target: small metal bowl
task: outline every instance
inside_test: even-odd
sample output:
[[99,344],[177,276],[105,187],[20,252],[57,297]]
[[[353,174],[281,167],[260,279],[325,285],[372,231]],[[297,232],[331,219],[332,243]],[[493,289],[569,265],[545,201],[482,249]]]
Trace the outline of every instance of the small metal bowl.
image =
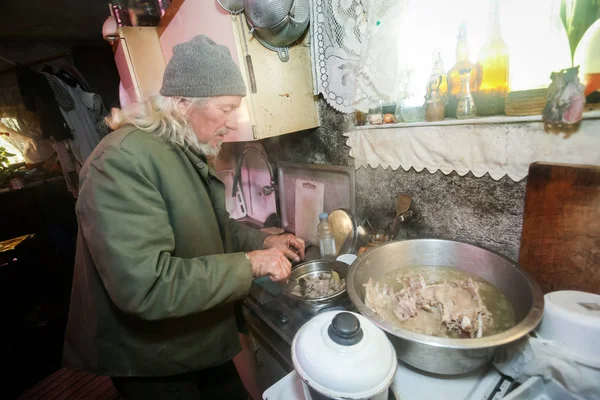
[[313,275],[335,271],[340,275],[340,278],[346,279],[346,277],[349,266],[343,262],[332,260],[321,259],[319,260],[308,261],[298,265],[292,271],[287,284],[282,285],[282,290],[283,294],[290,298],[298,301],[315,305],[319,304],[328,303],[347,293],[346,288],[334,294],[327,296],[315,298],[306,298],[298,296],[292,293],[298,279]]

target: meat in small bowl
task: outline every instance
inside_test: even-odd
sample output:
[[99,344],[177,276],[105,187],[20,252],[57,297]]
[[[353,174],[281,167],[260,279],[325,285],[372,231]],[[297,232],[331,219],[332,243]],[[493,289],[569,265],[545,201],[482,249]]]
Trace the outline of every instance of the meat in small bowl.
[[334,260],[314,260],[300,264],[293,269],[288,282],[282,286],[282,290],[285,295],[295,300],[308,303],[324,303],[338,298],[346,293],[346,276],[348,265],[342,262]]

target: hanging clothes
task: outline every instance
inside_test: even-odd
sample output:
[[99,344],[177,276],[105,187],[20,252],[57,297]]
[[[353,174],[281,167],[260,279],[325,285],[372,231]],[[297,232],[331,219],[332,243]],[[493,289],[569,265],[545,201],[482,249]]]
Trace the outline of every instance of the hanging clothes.
[[72,131],[73,137],[70,141],[70,147],[73,154],[79,163],[83,164],[100,141],[108,132],[108,127],[104,124],[103,119],[107,112],[99,95],[92,93],[84,92],[80,87],[71,87],[56,76],[48,73],[44,73],[45,78],[50,82],[50,86],[54,89],[54,95],[57,103],[60,104],[60,110],[65,120]]
[[52,139],[52,144],[56,152],[62,168],[67,187],[74,197],[78,198],[79,178],[79,172],[81,168],[81,164],[76,160],[71,150],[68,140],[58,141]]
[[73,99],[67,90],[60,84],[59,79],[55,77],[51,74],[47,72],[41,72],[44,76],[49,84],[53,93],[55,99],[59,106],[62,111],[71,111],[75,108],[75,104]]
[[45,78],[42,74],[21,66],[17,66],[16,71],[17,79],[20,92],[27,110],[35,112],[38,116],[43,138],[48,138],[53,137],[56,141],[72,139],[71,130],[67,124],[55,99],[53,91]]

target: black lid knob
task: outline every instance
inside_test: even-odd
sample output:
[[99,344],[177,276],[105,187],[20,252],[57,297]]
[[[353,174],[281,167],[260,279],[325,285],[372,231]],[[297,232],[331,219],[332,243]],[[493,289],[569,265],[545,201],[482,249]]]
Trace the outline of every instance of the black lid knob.
[[331,324],[328,329],[328,335],[335,343],[346,346],[354,345],[360,342],[363,337],[363,332],[360,326],[360,323],[357,317],[351,313],[345,312],[341,312],[334,317]]

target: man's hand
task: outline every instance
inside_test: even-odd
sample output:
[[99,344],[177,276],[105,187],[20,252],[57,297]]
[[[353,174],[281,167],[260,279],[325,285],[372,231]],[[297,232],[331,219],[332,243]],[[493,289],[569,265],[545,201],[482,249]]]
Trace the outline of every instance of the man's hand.
[[292,255],[297,258],[298,256],[289,249],[282,247],[278,247],[270,249],[264,250],[259,250],[247,253],[247,255],[252,265],[252,269],[253,277],[256,278],[268,275],[273,282],[286,282],[288,279],[291,272],[291,264],[288,258]]
[[292,234],[283,234],[281,235],[273,235],[269,236],[264,240],[263,247],[266,249],[284,247],[292,251],[296,256],[296,258],[289,258],[294,261],[297,262],[305,258],[305,242],[301,239]]

